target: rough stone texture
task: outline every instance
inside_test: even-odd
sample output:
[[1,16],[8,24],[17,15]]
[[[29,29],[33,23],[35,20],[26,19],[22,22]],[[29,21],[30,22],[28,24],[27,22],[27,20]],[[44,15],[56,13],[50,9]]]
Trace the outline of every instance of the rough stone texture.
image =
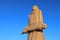
[[42,13],[41,10],[39,10],[37,6],[33,6],[31,14],[29,16],[29,20],[27,28],[26,26],[22,33],[25,34],[23,33],[28,33],[28,40],[44,40],[43,32],[43,28],[44,30],[46,28],[46,24],[43,23]]

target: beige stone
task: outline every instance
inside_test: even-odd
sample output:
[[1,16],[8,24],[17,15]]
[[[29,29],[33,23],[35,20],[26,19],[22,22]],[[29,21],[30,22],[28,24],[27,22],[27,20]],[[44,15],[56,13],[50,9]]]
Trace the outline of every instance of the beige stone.
[[25,34],[23,33],[28,33],[28,40],[44,40],[43,29],[47,28],[46,27],[46,24],[43,23],[42,13],[41,10],[39,10],[37,6],[33,6],[31,14],[29,15],[29,19],[28,26],[24,28],[23,32],[21,33]]

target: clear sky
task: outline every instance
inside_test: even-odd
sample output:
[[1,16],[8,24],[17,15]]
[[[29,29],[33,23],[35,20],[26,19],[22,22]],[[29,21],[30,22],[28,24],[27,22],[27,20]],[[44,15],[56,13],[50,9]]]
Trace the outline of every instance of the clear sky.
[[43,30],[45,31],[44,32],[45,40],[60,40],[60,0],[0,0],[0,40],[27,40],[27,34],[22,34],[24,35],[21,34],[23,29],[24,29],[25,25],[26,27],[28,23],[28,17],[31,12],[33,5],[37,5],[39,8],[39,9],[43,10],[42,11],[44,22],[45,23],[47,24],[47,28]]

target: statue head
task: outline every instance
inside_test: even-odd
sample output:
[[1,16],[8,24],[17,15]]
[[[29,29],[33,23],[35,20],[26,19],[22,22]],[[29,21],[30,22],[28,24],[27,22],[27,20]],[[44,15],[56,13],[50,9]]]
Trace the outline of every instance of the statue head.
[[37,11],[38,9],[38,8],[35,4],[32,9],[32,11]]

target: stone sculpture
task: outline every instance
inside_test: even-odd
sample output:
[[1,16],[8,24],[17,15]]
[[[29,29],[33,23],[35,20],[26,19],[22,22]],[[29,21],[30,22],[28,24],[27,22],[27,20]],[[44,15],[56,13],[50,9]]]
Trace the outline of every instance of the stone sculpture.
[[46,24],[43,23],[42,13],[41,10],[40,11],[36,5],[34,6],[33,6],[31,14],[29,16],[28,26],[24,28],[23,32],[21,33],[25,34],[23,33],[28,33],[28,40],[44,40],[43,29],[44,29],[46,28]]

